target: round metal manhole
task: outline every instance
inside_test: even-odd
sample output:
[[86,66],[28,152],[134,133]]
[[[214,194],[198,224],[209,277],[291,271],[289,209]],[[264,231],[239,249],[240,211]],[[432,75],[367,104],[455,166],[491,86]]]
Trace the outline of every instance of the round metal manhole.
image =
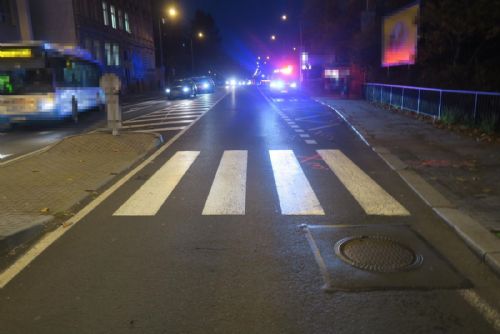
[[386,273],[404,271],[413,269],[419,266],[423,262],[423,257],[415,252],[407,246],[386,236],[372,235],[374,236],[358,236],[345,238],[339,241],[335,244],[335,253],[345,262],[355,267],[363,270]]

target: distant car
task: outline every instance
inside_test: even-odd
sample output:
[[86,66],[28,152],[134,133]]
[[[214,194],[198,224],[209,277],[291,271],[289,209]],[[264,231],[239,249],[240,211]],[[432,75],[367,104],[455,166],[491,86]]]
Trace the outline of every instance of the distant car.
[[272,94],[278,94],[276,95],[285,94],[294,94],[298,93],[299,89],[298,81],[295,77],[291,76],[278,74],[273,74],[269,82],[269,88]]
[[197,88],[196,84],[193,80],[189,79],[183,79],[181,80],[177,80],[167,87],[165,91],[169,100],[180,98],[192,98],[196,97],[197,93]]
[[211,93],[215,92],[215,87],[216,87],[215,83],[212,78],[204,76],[202,77],[196,77],[190,78],[195,82],[197,89],[198,93],[202,94],[205,93]]

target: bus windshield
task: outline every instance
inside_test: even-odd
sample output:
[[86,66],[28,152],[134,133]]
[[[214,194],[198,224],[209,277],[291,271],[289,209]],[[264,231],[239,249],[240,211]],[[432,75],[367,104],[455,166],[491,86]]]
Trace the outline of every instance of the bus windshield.
[[54,91],[52,73],[50,69],[43,68],[37,69],[20,69],[16,69],[5,71],[0,71],[0,95],[16,95],[25,94],[46,93]]

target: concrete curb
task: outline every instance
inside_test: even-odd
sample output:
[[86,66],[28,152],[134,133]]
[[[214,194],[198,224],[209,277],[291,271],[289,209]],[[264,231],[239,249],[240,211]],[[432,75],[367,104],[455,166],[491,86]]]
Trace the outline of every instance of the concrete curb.
[[315,101],[329,108],[342,118],[345,122],[365,144],[371,148],[390,168],[394,170],[415,193],[444,220],[473,251],[494,271],[500,276],[500,240],[497,238],[479,223],[471,217],[454,207],[454,205],[419,175],[415,172],[408,169],[406,164],[384,147],[375,147],[371,145],[363,135],[342,113],[332,106],[314,97]]
[[[32,241],[36,239],[42,235],[47,227],[56,220],[56,217],[50,215],[48,216],[32,216],[31,219],[33,220],[32,224],[26,225],[5,235],[0,235],[0,255],[6,254],[17,247]],[[122,174],[140,161],[154,152],[163,144],[164,140],[162,135],[157,133],[147,133],[156,137],[156,141],[151,148],[138,156],[115,175],[102,180],[98,185],[96,191],[101,191],[108,186]],[[28,158],[34,155],[40,154],[47,151],[51,148],[65,140],[75,137],[76,135],[61,139],[61,140],[40,150],[34,152],[25,157],[23,155],[22,159]],[[72,207],[84,203],[92,198],[93,195],[89,193],[76,199]],[[9,164],[16,161],[8,161]],[[98,130],[91,132],[99,132]]]
[[19,217],[21,219],[27,219],[31,221],[30,225],[26,225],[21,228],[11,231],[4,235],[0,235],[0,254],[5,254],[17,247],[29,241],[34,239],[39,236],[43,231],[46,225],[55,218],[52,216],[27,216],[24,215]]

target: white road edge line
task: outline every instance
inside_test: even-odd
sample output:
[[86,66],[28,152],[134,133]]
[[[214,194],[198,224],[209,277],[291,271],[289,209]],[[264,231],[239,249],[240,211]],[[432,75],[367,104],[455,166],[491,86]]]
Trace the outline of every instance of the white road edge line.
[[[74,216],[65,222],[55,230],[45,235],[22,256],[8,268],[0,274],[0,289],[2,289],[37,257],[46,249],[74,226],[108,198],[117,190],[136,175],[140,171],[148,165],[166,150],[195,124],[200,120],[198,119],[176,135],[161,147],[147,159],[114,184],[81,210]],[[212,107],[212,109],[226,97],[229,93],[225,93]],[[207,111],[202,117],[208,113]]]

